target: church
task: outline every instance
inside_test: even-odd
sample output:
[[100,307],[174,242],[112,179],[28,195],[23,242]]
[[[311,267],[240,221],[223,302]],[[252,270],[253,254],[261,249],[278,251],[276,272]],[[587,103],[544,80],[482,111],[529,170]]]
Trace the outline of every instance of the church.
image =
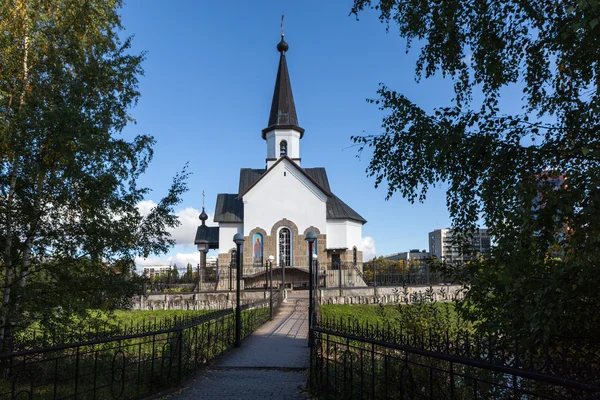
[[201,258],[205,259],[207,249],[218,249],[218,269],[229,269],[230,263],[236,259],[236,247],[232,237],[237,233],[242,233],[244,237],[242,252],[243,276],[245,280],[265,273],[265,266],[270,255],[274,256],[273,267],[285,267],[288,275],[297,284],[308,281],[308,250],[305,236],[307,232],[314,231],[318,238],[314,249],[324,275],[332,274],[343,265],[351,265],[358,273],[354,274],[357,286],[365,285],[360,277],[362,270],[362,227],[367,221],[333,193],[324,167],[303,167],[301,163],[301,143],[306,131],[300,127],[293,97],[286,59],[286,53],[289,48],[282,33],[277,49],[280,54],[274,92],[267,126],[261,136],[266,145],[266,164],[264,168],[241,168],[236,192],[218,194],[214,214],[215,227],[206,226],[205,222],[208,217],[203,208],[200,218],[202,223],[197,230],[195,242],[201,252]]

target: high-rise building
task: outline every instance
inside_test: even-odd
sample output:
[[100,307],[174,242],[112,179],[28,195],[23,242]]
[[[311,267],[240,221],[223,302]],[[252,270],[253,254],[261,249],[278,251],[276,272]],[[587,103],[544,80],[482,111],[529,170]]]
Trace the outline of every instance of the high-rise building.
[[393,261],[397,261],[422,260],[427,259],[431,256],[426,250],[412,249],[407,252],[402,252],[389,255],[382,258]]
[[[470,256],[465,256],[460,253],[460,249],[454,242],[454,237],[452,229],[438,229],[429,233],[429,252],[432,257],[434,256],[449,263],[466,261],[472,257]],[[471,244],[477,254],[486,255],[491,246],[491,240],[487,229],[478,229],[472,236]]]

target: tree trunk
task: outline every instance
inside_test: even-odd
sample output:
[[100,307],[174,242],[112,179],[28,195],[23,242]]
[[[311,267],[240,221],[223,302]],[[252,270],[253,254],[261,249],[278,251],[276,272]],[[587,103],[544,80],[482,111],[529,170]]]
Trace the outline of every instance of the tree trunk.
[[[6,327],[11,323],[9,309],[10,311],[11,300],[13,296],[12,290],[14,270],[15,265],[12,262],[12,244],[13,234],[12,207],[15,195],[16,181],[18,171],[19,159],[18,155],[13,155],[13,159],[9,190],[6,203],[6,240],[4,252],[4,262],[6,267],[5,276],[5,285],[0,313],[0,343],[2,343],[6,335]],[[23,16],[23,26],[25,31],[24,40],[23,73],[23,82],[18,111],[21,112],[26,101],[26,94],[29,76],[29,67],[28,60],[30,39],[27,33],[28,27],[28,20],[26,10]]]

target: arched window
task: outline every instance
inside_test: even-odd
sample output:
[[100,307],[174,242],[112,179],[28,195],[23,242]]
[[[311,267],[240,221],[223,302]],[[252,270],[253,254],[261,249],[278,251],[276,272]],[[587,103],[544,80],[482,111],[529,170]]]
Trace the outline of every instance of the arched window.
[[237,257],[237,250],[231,250],[230,255],[231,259],[230,260],[230,266],[236,267]]
[[357,248],[355,247],[353,247],[353,263],[356,267],[357,263]]
[[291,232],[289,228],[283,227],[279,232],[279,260],[280,266],[291,266]]
[[288,155],[287,154],[287,141],[283,140],[280,143],[280,156]]

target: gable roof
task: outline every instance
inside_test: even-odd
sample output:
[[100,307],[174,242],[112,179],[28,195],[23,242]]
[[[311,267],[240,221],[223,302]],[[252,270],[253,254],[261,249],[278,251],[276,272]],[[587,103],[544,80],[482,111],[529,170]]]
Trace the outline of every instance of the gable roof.
[[[328,188],[326,189],[320,185],[320,184],[295,162],[290,158],[286,154],[277,160],[272,166],[261,175],[260,175],[256,181],[249,186],[245,187],[245,190],[239,192],[238,197],[240,199],[248,192],[261,180],[272,170],[280,163],[284,160],[288,160],[296,169],[323,192],[327,197],[332,196],[332,194]],[[240,181],[240,188],[242,184]],[[240,174],[242,176],[242,170]],[[240,180],[242,177],[240,175]],[[327,184],[328,187],[328,181]]]
[[266,169],[261,169],[241,168],[240,171],[240,175],[238,193],[245,193],[247,189],[253,185],[266,171]]
[[349,219],[357,221],[363,224],[365,224],[367,221],[360,215],[349,206],[336,196],[332,194],[332,197],[328,199],[327,204],[327,219]]
[[[258,182],[266,173],[267,169],[260,169],[242,168],[240,171],[239,194],[219,194],[217,197],[217,205],[215,209],[214,222],[235,222],[242,223],[244,217],[242,196]],[[314,168],[301,168],[294,162],[286,156],[279,159],[272,167],[284,158],[288,158],[297,169],[303,173],[307,178],[328,195],[326,206],[326,219],[332,219],[353,220],[364,224],[367,222],[364,218],[331,192],[330,186],[325,168],[320,167]]]
[[315,168],[304,168],[303,170],[316,182],[323,188],[330,192],[331,192],[330,186],[328,180],[325,168],[319,167]]
[[244,213],[243,210],[243,202],[239,199],[238,199],[236,194],[218,194],[214,217],[214,222],[243,222]]
[[194,244],[198,244],[200,242],[206,241],[209,245],[209,249],[219,249],[219,227],[211,227],[204,225],[200,225],[197,229]]

